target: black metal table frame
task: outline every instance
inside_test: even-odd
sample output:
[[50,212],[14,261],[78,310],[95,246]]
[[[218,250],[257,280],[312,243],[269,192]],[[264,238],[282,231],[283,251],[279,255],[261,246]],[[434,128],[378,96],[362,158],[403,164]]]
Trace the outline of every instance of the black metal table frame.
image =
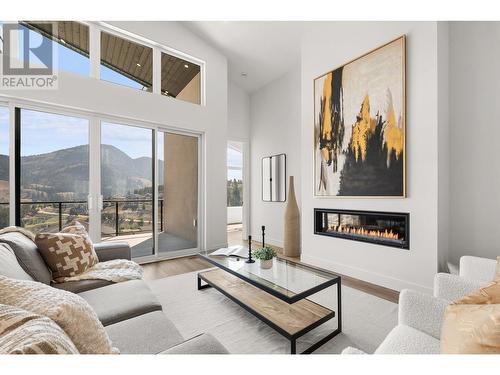
[[[291,297],[287,297],[276,291],[254,281],[234,271],[207,257],[200,254],[199,256],[225,271],[290,304],[294,303],[331,286],[337,285],[337,320],[338,324],[336,329],[303,351],[301,354],[309,354],[313,352],[330,340],[342,332],[341,284],[341,277],[337,275],[337,277],[325,283],[298,294]],[[212,287],[220,292],[285,337],[290,340],[291,346],[290,354],[296,354],[296,343],[297,339],[336,316],[334,311],[298,332],[294,334],[290,334],[274,323],[218,286],[213,284],[205,278],[201,272],[197,274],[197,288],[200,290]],[[202,285],[202,280],[207,284]],[[298,299],[295,297],[302,296]]]

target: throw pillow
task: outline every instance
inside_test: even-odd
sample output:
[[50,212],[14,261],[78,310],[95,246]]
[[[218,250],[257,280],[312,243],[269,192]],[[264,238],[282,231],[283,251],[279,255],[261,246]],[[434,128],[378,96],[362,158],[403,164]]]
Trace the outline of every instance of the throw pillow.
[[451,304],[446,308],[443,322],[441,338],[441,352],[447,354],[500,354],[500,281],[496,281]]
[[11,306],[0,304],[0,354],[78,354],[78,350],[63,330],[54,322],[48,318]]
[[8,245],[13,251],[20,265],[26,273],[27,273],[35,280],[46,284],[50,284],[52,277],[51,272],[38,250],[37,246],[33,240],[18,230],[12,230],[7,232],[0,234],[0,242]]
[[24,228],[20,227],[13,226],[9,226],[0,230],[0,234],[8,233],[17,232],[22,234],[32,241],[34,241],[35,237],[35,234],[28,230]]
[[30,280],[34,280],[29,274],[25,272],[19,264],[13,251],[7,244],[0,242],[0,275],[8,277],[17,279]]
[[64,227],[61,231],[61,233],[66,233],[75,234],[87,237],[90,242],[90,238],[86,229],[84,225],[77,221],[73,221],[69,226]]
[[116,349],[112,348],[111,342],[102,324],[99,320],[96,313],[84,299],[76,294],[51,287],[41,283],[31,281],[10,279],[0,275],[0,304],[11,305],[46,317],[54,321],[59,327],[63,329],[81,354],[105,354],[118,353]]
[[80,235],[65,233],[41,233],[36,235],[35,242],[45,262],[52,271],[53,280],[57,282],[59,278],[72,277],[83,273],[94,265],[98,263],[98,258],[92,244],[88,238]]

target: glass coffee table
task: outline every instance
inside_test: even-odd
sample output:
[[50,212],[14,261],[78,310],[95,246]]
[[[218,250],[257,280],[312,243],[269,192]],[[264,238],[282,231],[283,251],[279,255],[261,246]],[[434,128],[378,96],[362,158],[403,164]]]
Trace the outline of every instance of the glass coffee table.
[[[253,263],[246,263],[244,258],[220,256],[211,256],[209,252],[202,252],[197,255],[217,268],[198,273],[197,278],[198,290],[213,287],[288,339],[291,343],[290,348],[291,354],[296,354],[296,343],[297,339],[314,329],[337,316],[337,328],[303,351],[302,354],[308,354],[314,351],[337,335],[342,331],[341,294],[341,276],[280,258],[274,258],[273,265],[270,269],[261,269],[258,259]],[[336,309],[328,308],[308,298],[321,291],[331,287],[335,289]]]

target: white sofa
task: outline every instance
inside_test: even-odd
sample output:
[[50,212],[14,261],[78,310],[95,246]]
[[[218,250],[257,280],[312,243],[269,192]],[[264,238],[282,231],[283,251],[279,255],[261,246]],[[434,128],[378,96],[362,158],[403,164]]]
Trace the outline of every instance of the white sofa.
[[[442,319],[446,306],[451,302],[483,286],[494,279],[496,270],[497,261],[478,257],[465,256],[460,258],[460,266],[459,275],[440,273],[435,276],[434,281],[433,296],[410,290],[401,291],[399,299],[398,324],[388,335],[377,349],[374,354],[440,354],[440,336]],[[348,347],[341,354],[365,354],[364,352],[356,348]]]

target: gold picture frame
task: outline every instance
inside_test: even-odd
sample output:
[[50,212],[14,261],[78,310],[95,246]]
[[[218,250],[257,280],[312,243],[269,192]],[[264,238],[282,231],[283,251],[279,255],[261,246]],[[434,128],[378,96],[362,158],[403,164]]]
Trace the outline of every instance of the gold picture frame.
[[313,121],[314,135],[313,147],[314,191],[314,198],[406,198],[406,36],[402,35],[318,77],[313,80],[314,117]]

